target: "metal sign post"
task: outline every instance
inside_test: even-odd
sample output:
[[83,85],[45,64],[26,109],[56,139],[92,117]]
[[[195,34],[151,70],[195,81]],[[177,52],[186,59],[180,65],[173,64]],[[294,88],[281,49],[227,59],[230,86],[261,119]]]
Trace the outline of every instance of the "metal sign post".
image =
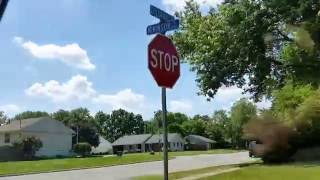
[[163,137],[163,147],[164,165],[164,180],[168,180],[168,142],[167,133],[168,135],[167,128],[167,115],[166,98],[166,88],[164,87],[162,87],[162,94],[161,92],[162,98],[162,107],[163,125],[163,130],[164,128]]
[[164,168],[164,180],[168,180],[168,141],[167,118],[166,93],[166,88],[172,88],[180,76],[180,60],[176,49],[174,45],[170,39],[165,36],[166,31],[174,30],[179,28],[179,21],[169,14],[151,5],[150,8],[150,13],[151,15],[160,19],[160,23],[148,26],[147,29],[147,35],[159,33],[163,35],[157,35],[150,43],[148,47],[148,67],[156,82],[161,88],[162,105],[163,133],[163,146]]

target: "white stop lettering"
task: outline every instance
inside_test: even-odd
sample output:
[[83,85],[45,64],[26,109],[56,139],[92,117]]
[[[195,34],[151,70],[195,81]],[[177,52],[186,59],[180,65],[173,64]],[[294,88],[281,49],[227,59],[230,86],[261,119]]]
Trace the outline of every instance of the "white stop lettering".
[[178,67],[179,63],[178,61],[178,57],[174,55],[172,55],[168,53],[166,53],[160,50],[154,49],[152,49],[151,52],[152,59],[150,63],[153,68],[158,68],[162,70],[163,69],[166,71],[171,72],[169,71],[174,72],[176,67]]

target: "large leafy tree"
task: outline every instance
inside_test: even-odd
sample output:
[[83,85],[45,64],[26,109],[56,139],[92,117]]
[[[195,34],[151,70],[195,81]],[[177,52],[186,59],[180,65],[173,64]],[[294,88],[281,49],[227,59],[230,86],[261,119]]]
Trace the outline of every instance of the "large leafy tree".
[[104,131],[106,135],[106,137],[109,141],[113,142],[120,137],[124,135],[140,134],[144,132],[144,124],[142,116],[140,114],[136,114],[128,112],[122,109],[120,109],[112,112],[110,116],[106,116],[108,117],[104,123]]
[[288,78],[296,82],[310,83],[317,86],[320,73],[319,69],[320,65],[320,5],[319,0],[261,0],[257,1],[249,0],[227,0],[216,9],[212,9],[209,13],[202,13],[198,5],[193,1],[189,1],[184,11],[176,14],[181,20],[181,29],[175,33],[172,37],[176,44],[183,59],[191,65],[191,69],[197,73],[197,82],[200,89],[200,94],[213,98],[219,88],[223,86],[236,86],[241,87],[247,92],[251,93],[257,101],[264,95],[271,95],[272,90],[281,88]]
[[251,102],[244,98],[243,98],[236,102],[235,102],[231,108],[231,118],[229,127],[228,125],[229,130],[228,132],[232,142],[234,146],[240,147],[244,147],[245,143],[243,140],[243,129],[244,125],[257,116],[257,107]]
[[99,145],[99,130],[98,132],[99,127],[97,122],[95,120],[90,114],[89,110],[85,108],[79,108],[70,111],[60,110],[52,114],[53,118],[62,122],[66,125],[73,129],[77,134],[77,135],[73,137],[73,142],[74,144],[80,142],[86,142],[90,144],[95,147]]
[[228,116],[227,112],[224,110],[217,110],[219,111],[215,111],[211,119],[213,120],[211,121],[209,121],[206,128],[205,133],[206,134],[208,138],[215,140],[217,142],[216,146],[219,147],[224,147],[226,143],[226,139],[228,138],[227,133],[228,135],[228,126],[230,123],[230,119]]

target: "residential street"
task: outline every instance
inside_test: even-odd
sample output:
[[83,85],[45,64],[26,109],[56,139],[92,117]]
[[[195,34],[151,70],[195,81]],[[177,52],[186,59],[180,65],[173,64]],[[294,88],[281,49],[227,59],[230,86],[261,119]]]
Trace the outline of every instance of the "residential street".
[[[90,169],[69,171],[50,173],[46,173],[30,175],[19,176],[5,177],[0,178],[0,180],[44,180],[42,179],[51,180],[115,180],[119,180],[130,179],[130,177],[157,174],[162,174],[163,168],[162,160],[155,162],[151,162],[135,164],[109,167]],[[252,161],[253,159],[249,158],[248,152],[240,152],[240,153],[209,155],[188,156],[178,157],[169,161],[169,172],[181,171],[186,170],[196,169],[214,166],[233,164]]]

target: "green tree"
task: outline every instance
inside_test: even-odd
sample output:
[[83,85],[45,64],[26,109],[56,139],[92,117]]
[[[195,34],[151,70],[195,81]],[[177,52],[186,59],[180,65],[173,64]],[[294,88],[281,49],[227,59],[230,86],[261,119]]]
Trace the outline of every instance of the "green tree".
[[105,124],[105,126],[106,138],[111,142],[113,142],[120,137],[124,135],[140,134],[144,132],[144,124],[142,116],[138,114],[136,115],[133,113],[128,112],[122,109],[120,109],[112,112]]
[[101,111],[100,111],[98,112],[97,112],[94,118],[96,123],[97,123],[99,132],[101,135],[106,136],[107,132],[106,131],[106,124],[108,120],[109,118],[110,120],[110,115],[105,113]]
[[289,82],[282,88],[283,89],[278,90],[273,93],[272,108],[271,108],[275,115],[276,115],[283,121],[287,121],[291,123],[295,116],[295,112],[298,107],[309,97],[315,93],[315,88],[310,85],[294,85],[293,83]]
[[247,92],[251,93],[257,101],[264,95],[270,95],[274,89],[278,89],[285,85],[287,79],[291,79],[296,82],[318,84],[320,72],[319,70],[320,64],[320,40],[319,36],[320,32],[319,19],[320,4],[318,0],[265,0],[261,1],[241,0],[228,0],[216,9],[212,9],[209,13],[201,13],[199,6],[193,1],[188,2],[184,11],[176,14],[181,20],[181,27],[172,37],[179,50],[182,59],[186,61],[197,74],[196,81],[200,89],[200,93],[212,99],[220,87],[227,86],[236,86],[241,87]]
[[238,101],[234,103],[231,109],[230,125],[229,126],[230,130],[229,132],[229,136],[231,139],[232,143],[234,147],[244,147],[245,145],[245,141],[241,138],[243,138],[243,126],[251,120],[257,116],[257,107],[251,102],[244,98],[243,98]]
[[70,125],[71,123],[71,119],[70,112],[68,111],[63,110],[59,110],[56,112],[52,113],[51,117],[56,120],[58,120],[62,122],[66,125]]
[[8,120],[8,118],[3,111],[0,111],[0,125],[6,123]]
[[226,143],[226,139],[228,138],[227,133],[228,135],[228,126],[230,123],[230,119],[228,116],[227,112],[224,110],[217,110],[219,111],[215,111],[211,119],[213,120],[209,122],[208,123],[206,127],[205,134],[206,134],[208,138],[215,140],[217,142],[216,146],[221,148],[225,147]]
[[62,122],[67,126],[74,130],[76,134],[73,138],[73,144],[75,144],[79,142],[86,142],[96,147],[99,145],[99,125],[91,115],[89,110],[85,108],[79,108],[70,111],[60,110],[56,112],[51,115],[52,117],[53,118]]
[[49,117],[49,114],[47,112],[39,111],[27,111],[20,113],[15,116],[14,118],[15,120],[19,120],[31,118],[47,117]]
[[207,122],[203,120],[191,120],[184,122],[182,125],[183,130],[185,134],[183,135],[193,135],[208,136],[205,133],[207,125]]

